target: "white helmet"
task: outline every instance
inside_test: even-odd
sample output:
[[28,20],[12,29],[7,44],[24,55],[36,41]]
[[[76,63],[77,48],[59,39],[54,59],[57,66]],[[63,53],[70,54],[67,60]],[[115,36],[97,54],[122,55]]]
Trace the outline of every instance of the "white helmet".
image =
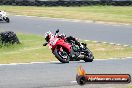
[[45,35],[45,40],[48,42],[52,35],[53,34],[49,31],[50,32],[46,32]]

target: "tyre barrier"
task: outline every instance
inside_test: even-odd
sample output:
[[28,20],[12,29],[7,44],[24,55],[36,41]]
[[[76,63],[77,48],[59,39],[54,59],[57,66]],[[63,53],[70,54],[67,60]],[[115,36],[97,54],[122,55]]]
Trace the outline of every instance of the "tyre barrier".
[[16,34],[17,33],[15,33],[11,31],[4,31],[6,32],[1,32],[0,35],[0,41],[1,45],[12,44],[16,44],[14,43],[18,44],[20,43],[20,42]]
[[10,1],[0,1],[0,5],[12,5],[27,6],[68,6],[66,7],[71,6],[83,6],[98,5],[106,5],[121,6],[132,6],[132,1],[116,1],[108,0],[94,1],[34,1],[36,2],[25,0],[27,1],[12,1],[8,0]]

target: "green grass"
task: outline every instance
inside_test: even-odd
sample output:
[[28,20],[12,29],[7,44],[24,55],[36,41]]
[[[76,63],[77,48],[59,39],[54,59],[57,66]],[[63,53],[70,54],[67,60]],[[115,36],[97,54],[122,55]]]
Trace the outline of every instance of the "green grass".
[[128,6],[92,6],[76,7],[43,7],[27,6],[0,6],[0,9],[4,10],[12,14],[23,15],[37,16],[44,17],[62,18],[76,19],[85,20],[91,20],[100,21],[113,22],[128,23],[132,23],[132,7]]
[[131,85],[129,86],[128,87],[128,88],[132,88],[132,85]]
[[[16,45],[5,46],[0,48],[0,63],[19,63],[24,62],[39,61],[49,61],[50,54],[50,50],[48,49],[46,48],[48,47],[42,47],[43,42],[43,38],[40,36],[30,35],[18,34],[19,39],[20,39],[22,44]],[[52,56],[51,57],[52,59]]]
[[[22,44],[14,45],[12,45],[0,47],[0,63],[16,63],[31,62],[40,61],[38,62],[44,61],[57,60],[51,52],[49,48],[48,50],[48,47],[43,47],[42,45],[44,41],[44,38],[41,36],[36,35],[22,34],[17,34]],[[116,58],[116,57],[120,58],[125,57],[132,57],[132,48],[130,47],[126,47],[113,45],[105,44],[90,42],[85,42],[89,45],[88,46],[93,53],[94,53],[95,59]]]

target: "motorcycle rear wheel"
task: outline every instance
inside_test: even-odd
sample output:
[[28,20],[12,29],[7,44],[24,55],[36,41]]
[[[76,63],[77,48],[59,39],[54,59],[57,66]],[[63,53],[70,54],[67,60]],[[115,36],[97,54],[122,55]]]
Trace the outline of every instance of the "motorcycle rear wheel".
[[[69,63],[70,58],[68,54],[64,48],[62,53],[60,50],[59,52],[59,48],[61,47],[56,47],[53,53],[54,53],[55,56],[60,62],[65,63]],[[64,53],[65,55],[66,56],[63,55]],[[63,48],[63,47],[62,46],[62,48]],[[65,57],[66,57],[66,58],[65,59]]]
[[91,51],[87,48],[87,54],[84,58],[84,61],[87,62],[92,62],[94,58],[94,57]]

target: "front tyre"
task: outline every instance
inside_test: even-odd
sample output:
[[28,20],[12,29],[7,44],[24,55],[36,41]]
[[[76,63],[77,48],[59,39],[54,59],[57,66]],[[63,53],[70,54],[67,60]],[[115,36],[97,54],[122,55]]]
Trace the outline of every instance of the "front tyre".
[[10,20],[7,16],[6,18],[3,19],[8,23],[10,22]]
[[67,52],[65,51],[67,50],[62,47],[56,47],[53,53],[54,53],[55,56],[60,62],[65,63],[69,63],[70,58]]

